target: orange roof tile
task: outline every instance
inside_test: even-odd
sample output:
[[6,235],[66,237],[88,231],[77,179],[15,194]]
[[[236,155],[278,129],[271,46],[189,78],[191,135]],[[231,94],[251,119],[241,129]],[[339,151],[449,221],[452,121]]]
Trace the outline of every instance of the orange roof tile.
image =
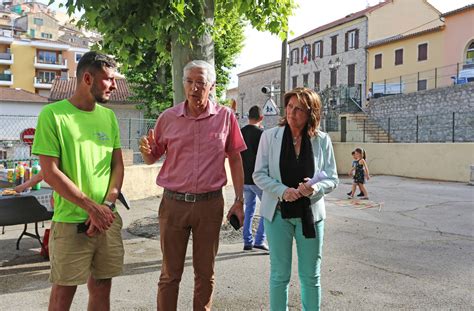
[[47,98],[34,93],[32,93],[22,89],[2,87],[0,87],[0,102],[21,102],[44,103],[49,103]]
[[[71,77],[67,80],[63,80],[57,77],[53,82],[49,98],[50,101],[56,101],[71,97],[74,92],[76,88],[76,77]],[[113,91],[110,98],[109,103],[116,104],[134,104],[139,102],[131,99],[133,95],[129,85],[125,79],[116,79],[117,90]]]

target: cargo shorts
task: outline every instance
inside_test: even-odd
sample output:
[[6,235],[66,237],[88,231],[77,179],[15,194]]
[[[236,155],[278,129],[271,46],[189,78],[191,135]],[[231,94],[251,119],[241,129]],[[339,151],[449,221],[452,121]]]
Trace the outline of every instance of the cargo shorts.
[[85,284],[90,276],[97,280],[104,279],[109,279],[119,275],[123,272],[124,249],[121,233],[122,225],[122,219],[117,212],[114,222],[110,228],[106,231],[93,237],[89,237],[84,233],[78,233],[77,227],[78,223],[72,223],[52,222],[49,243],[50,260],[51,270],[49,279],[51,283],[64,286],[73,286]]

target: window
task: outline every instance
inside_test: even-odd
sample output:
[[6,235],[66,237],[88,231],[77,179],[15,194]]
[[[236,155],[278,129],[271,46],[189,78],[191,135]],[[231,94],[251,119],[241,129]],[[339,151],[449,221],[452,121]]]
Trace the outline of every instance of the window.
[[30,29],[30,37],[35,38],[35,29]]
[[303,85],[304,87],[308,87],[309,86],[308,81],[309,74],[303,74]]
[[40,50],[39,52],[38,50],[38,62],[41,63],[54,64],[58,64],[58,58],[56,52],[48,51],[44,51]]
[[316,71],[318,72],[314,72],[314,89],[318,91],[319,89],[320,91],[320,71]]
[[345,51],[351,50],[358,49],[359,45],[359,30],[357,29],[355,30],[353,30],[346,32],[345,37]]
[[314,43],[313,44],[313,59],[320,58],[324,57],[323,56],[323,42],[324,41],[320,40]]
[[290,65],[297,64],[299,63],[299,50],[300,49],[296,48],[291,51],[290,60]]
[[395,65],[402,65],[403,63],[403,49],[399,49],[395,50]]
[[330,86],[333,87],[337,85],[337,70],[335,69],[331,69],[330,72]]
[[422,61],[427,60],[428,56],[428,45],[429,44],[426,43],[418,45],[418,61]]
[[348,68],[348,86],[352,87],[353,86],[355,85],[355,64],[352,64],[347,66]]
[[297,86],[297,76],[293,76],[292,79],[292,89],[296,88]]
[[471,64],[473,64],[474,62],[474,42],[471,42],[467,50],[466,55],[466,63]]
[[43,19],[41,18],[33,18],[33,22],[35,25],[42,26],[44,23]]
[[39,71],[38,74],[37,79],[39,83],[44,83],[51,84],[54,79],[56,75],[56,73],[55,72],[45,71]]
[[52,34],[46,33],[41,33],[41,37],[43,38],[50,39],[52,38]]
[[78,63],[80,59],[84,54],[85,53],[77,53],[76,51],[75,56],[75,62]]
[[378,54],[376,55],[375,56],[375,62],[374,69],[378,69],[382,68],[382,54]]
[[306,64],[307,64],[310,59],[311,56],[310,53],[311,48],[310,45],[306,44],[301,49],[301,63]]
[[337,35],[331,37],[331,55],[333,55],[337,54]]
[[426,90],[427,88],[427,81],[426,79],[424,80],[419,80],[418,83],[418,91]]

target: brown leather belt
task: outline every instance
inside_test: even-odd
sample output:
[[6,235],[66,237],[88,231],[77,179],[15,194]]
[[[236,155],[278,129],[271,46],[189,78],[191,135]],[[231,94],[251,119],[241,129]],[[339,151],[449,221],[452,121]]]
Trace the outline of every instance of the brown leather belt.
[[222,189],[210,192],[197,194],[189,193],[182,193],[173,191],[166,189],[164,189],[164,196],[170,199],[171,199],[188,202],[193,203],[197,201],[203,201],[208,200],[222,196]]

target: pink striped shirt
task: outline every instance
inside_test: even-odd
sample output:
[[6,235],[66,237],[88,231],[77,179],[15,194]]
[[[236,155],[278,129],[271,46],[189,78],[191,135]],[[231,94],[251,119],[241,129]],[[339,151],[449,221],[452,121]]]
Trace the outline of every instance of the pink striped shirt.
[[241,134],[237,121],[231,109],[221,106],[209,101],[206,111],[197,117],[193,117],[188,113],[184,102],[168,109],[160,115],[155,126],[155,138],[156,146],[152,151],[153,155],[158,158],[166,153],[166,158],[156,180],[157,185],[173,191],[188,193],[203,193],[217,190],[223,187],[227,182],[224,164],[226,155],[245,150],[246,146]]

